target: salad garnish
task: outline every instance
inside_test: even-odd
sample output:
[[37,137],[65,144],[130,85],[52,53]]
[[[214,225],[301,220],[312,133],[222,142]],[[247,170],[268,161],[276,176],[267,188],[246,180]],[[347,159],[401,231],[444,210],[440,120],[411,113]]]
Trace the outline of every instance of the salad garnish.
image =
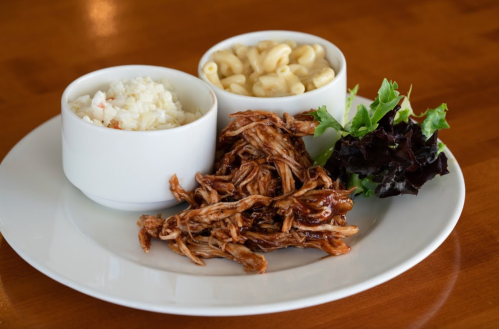
[[[325,106],[319,107],[317,111],[308,112],[320,123],[315,130],[314,137],[321,136],[329,127],[334,129],[342,136],[334,145],[315,159],[316,164],[323,165],[335,178],[339,178],[348,188],[357,187],[354,193],[367,196],[374,195],[381,198],[404,194],[417,194],[422,185],[436,176],[447,174],[447,156],[442,152],[446,145],[438,141],[438,130],[450,128],[445,118],[448,109],[445,103],[434,109],[429,109],[419,115],[414,114],[409,99],[412,87],[406,96],[400,95],[397,83],[384,79],[375,100],[367,107],[362,104],[358,106],[354,118],[343,126],[328,113]],[[350,91],[347,101],[346,116],[358,89],[358,85]],[[419,123],[413,118],[424,118],[423,122]]]

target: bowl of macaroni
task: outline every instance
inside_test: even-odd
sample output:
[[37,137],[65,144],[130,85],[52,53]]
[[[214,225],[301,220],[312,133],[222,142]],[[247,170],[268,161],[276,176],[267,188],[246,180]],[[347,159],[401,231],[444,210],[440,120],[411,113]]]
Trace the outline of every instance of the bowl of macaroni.
[[[249,109],[273,111],[281,116],[286,112],[294,115],[326,105],[328,112],[339,122],[344,124],[346,93],[346,62],[341,50],[330,42],[320,37],[300,32],[286,31],[261,31],[234,36],[215,45],[202,56],[198,66],[199,77],[209,84],[217,96],[219,104],[218,121],[218,133],[230,122],[229,114]],[[312,142],[310,136],[304,139],[308,150],[313,157],[330,147],[334,132],[329,131]]]
[[83,76],[71,83],[64,91],[61,102],[63,170],[68,180],[88,197],[99,204],[116,209],[135,211],[150,211],[171,207],[178,203],[169,189],[169,180],[175,173],[185,188],[192,191],[197,185],[195,178],[196,172],[209,173],[213,169],[216,139],[217,101],[215,94],[205,82],[189,74],[168,68],[142,65],[128,65],[102,69]]

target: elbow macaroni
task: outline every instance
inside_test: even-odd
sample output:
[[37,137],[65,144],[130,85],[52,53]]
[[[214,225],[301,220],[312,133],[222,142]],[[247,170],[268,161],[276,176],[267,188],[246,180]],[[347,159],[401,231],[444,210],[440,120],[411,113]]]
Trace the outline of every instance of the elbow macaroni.
[[292,51],[291,47],[286,44],[279,44],[270,49],[266,55],[263,61],[264,70],[268,73],[276,72],[277,67],[281,65],[285,65],[289,63],[289,55]]
[[301,94],[305,92],[305,87],[304,85],[295,74],[292,73],[289,67],[290,66],[285,65],[280,67],[277,71],[277,75],[280,77],[284,78],[286,81],[288,90],[294,95]]
[[269,40],[259,41],[255,47],[236,43],[233,48],[214,52],[212,56],[213,61],[207,62],[203,67],[203,73],[210,82],[217,87],[239,95],[262,97],[275,97],[296,95],[322,87],[334,79],[335,73],[330,64],[325,58],[325,50],[320,44],[306,45],[298,45],[293,41],[286,41],[279,43]]
[[326,84],[331,81],[334,77],[335,75],[334,71],[330,68],[324,67],[320,72],[315,75],[314,76],[312,80],[316,88],[318,88]]
[[216,63],[212,62],[208,62],[204,65],[203,70],[203,72],[208,80],[214,85],[218,87],[219,88],[223,89],[223,87],[220,81],[217,71],[218,71],[218,67]]

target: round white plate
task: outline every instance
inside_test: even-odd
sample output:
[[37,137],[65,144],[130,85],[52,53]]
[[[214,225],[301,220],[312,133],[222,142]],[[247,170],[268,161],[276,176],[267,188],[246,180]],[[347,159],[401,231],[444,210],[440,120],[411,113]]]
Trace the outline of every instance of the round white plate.
[[[457,162],[450,152],[446,149],[450,174],[433,179],[422,188],[418,196],[400,196],[386,199],[356,198],[354,209],[347,215],[349,223],[359,226],[361,232],[348,241],[352,251],[344,256],[322,258],[326,255],[321,250],[290,248],[264,255],[268,261],[268,272],[262,275],[246,274],[238,263],[222,259],[208,259],[205,267],[196,266],[186,258],[176,254],[162,241],[154,240],[149,254],[144,254],[138,242],[136,222],[141,213],[125,212],[108,209],[89,200],[66,179],[62,170],[60,120],[58,116],[41,125],[18,143],[0,164],[0,230],[7,241],[17,253],[31,265],[54,280],[86,294],[117,304],[150,311],[179,314],[220,316],[268,313],[296,309],[336,300],[368,289],[393,278],[420,262],[437,248],[451,232],[458,220],[464,204],[465,190],[463,175]],[[165,216],[186,207],[182,205],[162,212]],[[367,100],[357,96],[354,105]]]

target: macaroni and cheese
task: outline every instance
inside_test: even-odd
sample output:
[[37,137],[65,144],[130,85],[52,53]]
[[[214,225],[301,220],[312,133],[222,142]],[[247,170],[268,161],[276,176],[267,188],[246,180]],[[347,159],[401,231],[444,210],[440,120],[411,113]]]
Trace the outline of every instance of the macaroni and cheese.
[[266,97],[275,97],[297,95],[319,88],[333,80],[335,76],[335,72],[325,57],[325,50],[320,44],[306,45],[298,45],[293,41],[286,41],[279,43],[270,40],[261,41],[255,46],[248,46],[241,44],[234,45],[232,49],[217,51],[212,54],[212,60],[204,64],[203,73],[210,82],[217,87],[233,93],[247,96]]

